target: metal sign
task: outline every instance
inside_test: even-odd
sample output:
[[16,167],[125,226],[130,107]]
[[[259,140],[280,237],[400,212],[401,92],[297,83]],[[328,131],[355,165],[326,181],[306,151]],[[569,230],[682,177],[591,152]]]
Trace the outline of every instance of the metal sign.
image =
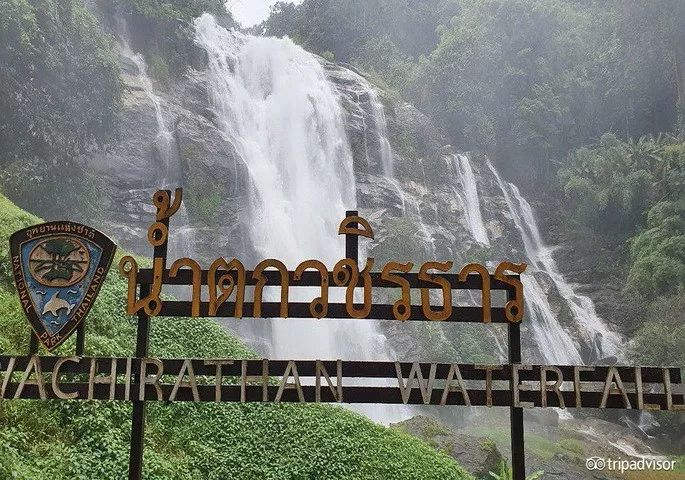
[[116,247],[108,237],[91,227],[67,221],[57,221],[29,227],[16,232],[10,238],[10,251],[15,282],[23,310],[37,338],[50,351],[62,344],[81,323],[94,303],[112,262]]
[[[345,237],[345,256],[330,268],[318,259],[304,261],[291,271],[278,259],[265,259],[249,271],[239,259],[218,258],[205,269],[195,259],[181,258],[166,266],[170,219],[182,204],[182,189],[174,192],[163,190],[152,196],[157,215],[146,236],[154,251],[151,268],[140,269],[133,256],[122,257],[118,270],[128,281],[127,312],[138,317],[135,355],[129,358],[82,358],[84,337],[82,328],[74,357],[37,356],[37,344],[32,343],[30,356],[0,356],[0,398],[127,400],[133,403],[129,479],[142,479],[146,401],[299,402],[460,405],[510,408],[513,480],[525,479],[523,407],[614,408],[650,410],[684,410],[680,368],[544,365],[522,365],[520,325],[524,314],[524,290],[519,276],[526,271],[526,263],[500,262],[492,273],[483,265],[472,263],[453,271],[453,262],[426,261],[415,273],[413,263],[393,261],[374,271],[374,258],[368,258],[363,268],[359,266],[359,237],[374,239],[373,227],[355,211],[348,211],[337,232]],[[322,360],[173,359],[149,358],[149,333],[151,316],[179,317],[326,318],[493,323],[505,324],[508,331],[508,365],[490,365]],[[20,299],[37,335],[50,350],[64,341],[88,312],[108,270],[115,248],[111,241],[92,228],[66,222],[55,222],[19,231],[11,239],[12,261]],[[480,290],[481,306],[455,305],[453,290]],[[167,300],[162,296],[165,285],[190,285],[190,299]],[[318,287],[309,302],[290,301],[290,291],[302,287]],[[373,288],[392,289],[395,300],[389,304],[373,303]],[[264,299],[264,287],[278,288],[278,302]],[[330,288],[344,289],[344,301],[331,301]],[[431,292],[439,291],[442,301],[433,302]],[[361,299],[354,298],[357,288],[363,291]]]
[[[0,356],[0,367],[4,380],[0,389],[0,398],[60,399],[144,401],[352,403],[447,405],[527,408],[538,407],[661,410],[684,410],[683,396],[673,390],[682,384],[679,368],[562,366],[538,365],[483,365],[409,362],[375,362],[331,360],[207,359],[115,358],[15,356]],[[561,388],[566,380],[571,388]]]
[[[456,273],[449,274],[454,262],[429,261],[420,266],[417,273],[409,273],[415,267],[412,262],[389,261],[380,271],[373,271],[375,258],[368,258],[363,269],[358,265],[357,252],[337,262],[330,272],[324,263],[315,259],[303,261],[292,272],[278,259],[267,259],[260,262],[249,272],[239,259],[218,258],[204,271],[197,261],[190,258],[178,258],[166,270],[166,257],[162,253],[169,239],[169,219],[179,208],[183,192],[179,188],[172,204],[169,192],[157,192],[154,202],[158,209],[157,220],[148,230],[148,241],[156,249],[152,269],[139,270],[136,260],[130,256],[123,257],[119,265],[120,273],[128,279],[127,312],[132,315],[141,312],[151,316],[302,318],[362,318],[430,321],[519,323],[523,315],[523,287],[517,275],[526,271],[526,263],[500,262],[492,276],[485,266],[475,263],[465,265]],[[374,238],[373,230],[367,221],[354,212],[341,222],[338,233],[358,242],[358,237]],[[481,289],[482,307],[453,307],[452,289]],[[163,285],[192,285],[192,301],[162,301]],[[391,305],[373,305],[371,292],[374,287],[399,289],[401,297]],[[290,289],[303,286],[320,287],[320,294],[309,303],[290,302]],[[504,290],[513,293],[502,307],[492,307],[492,290]],[[329,303],[329,290],[332,286],[345,288],[345,303]],[[280,286],[280,302],[267,302],[263,300],[264,287]],[[430,289],[440,289],[443,301],[439,307],[431,305]],[[421,306],[411,304],[411,288],[420,290]],[[149,285],[149,293],[137,297],[138,284]],[[354,290],[363,288],[363,302],[355,303]],[[252,301],[246,299],[246,286],[255,286]]]

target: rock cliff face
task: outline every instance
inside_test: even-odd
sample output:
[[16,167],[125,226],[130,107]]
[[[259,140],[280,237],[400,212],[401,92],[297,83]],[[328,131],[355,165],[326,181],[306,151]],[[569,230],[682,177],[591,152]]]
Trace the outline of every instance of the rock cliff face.
[[[241,238],[239,217],[247,176],[231,142],[223,136],[213,122],[212,112],[208,106],[205,79],[201,73],[191,69],[184,79],[169,91],[145,91],[145,72],[122,54],[123,78],[126,90],[120,124],[119,140],[107,149],[85,158],[88,166],[98,172],[105,181],[106,189],[103,193],[106,227],[124,247],[142,255],[149,255],[149,245],[144,240],[153,210],[150,199],[153,192],[162,187],[183,187],[185,192],[186,215],[173,219],[182,222],[181,228],[194,227],[195,241],[202,245],[197,253],[223,252],[227,255],[238,255],[245,246],[238,246],[231,239]],[[157,141],[161,128],[156,108],[160,108],[166,125],[170,126],[172,155],[162,151]]]
[[466,470],[477,478],[490,478],[490,472],[499,472],[504,459],[494,443],[486,438],[460,433],[458,435],[428,417],[418,416],[390,426],[422,439],[439,450],[444,452],[457,460]]

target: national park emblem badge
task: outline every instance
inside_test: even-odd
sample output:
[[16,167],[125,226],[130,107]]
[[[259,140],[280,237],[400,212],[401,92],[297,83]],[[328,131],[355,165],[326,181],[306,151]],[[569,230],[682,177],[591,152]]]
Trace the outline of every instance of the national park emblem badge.
[[94,303],[114,257],[116,246],[108,237],[91,227],[67,221],[57,221],[29,227],[16,232],[10,238],[10,249],[12,268],[21,305],[37,337],[48,350],[52,351],[69,337],[85,317]]

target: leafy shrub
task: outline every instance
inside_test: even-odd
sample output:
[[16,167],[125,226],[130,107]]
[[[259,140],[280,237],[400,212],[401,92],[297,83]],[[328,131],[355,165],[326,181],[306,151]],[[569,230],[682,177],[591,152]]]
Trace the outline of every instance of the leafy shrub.
[[669,297],[663,297],[650,304],[647,308],[643,308],[643,322],[633,339],[630,353],[636,364],[662,366],[685,365],[685,352],[682,347],[685,343],[685,290]]
[[142,52],[150,65],[150,70],[154,77],[165,86],[172,80],[182,77],[191,65],[196,66],[198,59],[198,53],[194,43],[193,19],[205,12],[212,13],[223,27],[234,27],[235,23],[222,0],[117,0],[113,2],[109,0],[97,0],[108,21],[118,17],[125,19],[129,36],[129,42],[134,51]]
[[50,161],[37,157],[16,162],[0,171],[0,191],[23,207],[29,207],[44,217],[51,220],[62,216],[66,205],[76,205],[81,216],[88,219],[92,222],[101,218],[102,212],[100,205],[100,191],[104,183],[103,179],[93,172],[88,170],[76,160],[72,158],[57,158]]
[[600,232],[626,235],[630,233],[641,223],[643,214],[659,193],[652,190],[653,180],[652,173],[629,152],[629,144],[620,141],[612,134],[604,134],[595,148],[582,148],[574,152],[571,157],[571,164],[560,173],[566,196],[577,218],[583,223]]
[[578,457],[582,457],[587,454],[585,452],[585,447],[582,441],[572,438],[564,438],[559,441],[559,446],[563,449],[568,451],[578,456]]
[[660,202],[650,209],[647,215],[649,228],[638,235],[631,240],[631,257],[633,262],[628,279],[628,288],[637,292],[649,298],[654,298],[663,295],[675,293],[685,285],[685,199],[678,202]]
[[152,55],[148,62],[150,72],[153,78],[159,82],[163,87],[167,87],[170,84],[171,80],[168,64],[164,58],[158,55]]
[[226,12],[223,1],[219,0],[115,0],[116,5],[124,12],[128,14],[136,14],[151,19],[163,19],[174,20],[179,19],[188,21],[200,15],[205,11],[214,14],[221,14]]
[[335,57],[334,53],[328,50],[321,53],[321,57],[330,62],[334,62],[335,61]]
[[4,196],[0,195],[0,214],[3,218],[0,224],[0,287],[9,288],[12,283],[12,271],[9,250],[9,243],[6,241],[13,232],[28,226],[39,222],[38,218],[18,208]]
[[419,262],[424,259],[428,260],[428,253],[426,247],[426,242],[421,231],[421,225],[408,216],[405,217],[388,219],[388,225],[382,241],[376,245],[370,253],[376,260],[376,265],[382,265],[390,261],[401,259],[411,259],[415,265],[419,265]]
[[627,290],[637,293],[648,300],[674,293],[685,284],[685,203],[682,199],[685,192],[685,145],[661,138],[653,139],[643,137],[638,140],[621,141],[611,134],[604,134],[596,147],[579,149],[571,155],[571,164],[560,173],[567,199],[578,221],[600,233],[629,239],[630,247],[629,272],[626,285]]
[[191,218],[200,222],[205,225],[212,226],[218,225],[220,220],[222,200],[222,193],[221,188],[214,183],[207,175],[196,172],[190,171],[189,175],[188,186],[184,191],[186,205]]

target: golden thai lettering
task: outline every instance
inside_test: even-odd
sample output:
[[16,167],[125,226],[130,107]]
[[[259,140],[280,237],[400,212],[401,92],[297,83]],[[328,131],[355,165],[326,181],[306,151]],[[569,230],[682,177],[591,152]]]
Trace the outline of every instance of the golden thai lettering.
[[507,276],[505,272],[510,271],[521,275],[526,269],[528,264],[524,263],[517,264],[506,261],[498,265],[495,272],[495,278],[506,284],[514,287],[515,291],[515,298],[508,301],[505,305],[505,315],[508,321],[514,323],[520,322],[523,316],[524,309],[523,296],[523,286],[520,280]]
[[281,261],[274,259],[267,259],[259,263],[255,268],[253,275],[253,279],[257,280],[254,293],[254,306],[253,317],[262,317],[262,300],[263,290],[267,280],[263,273],[269,267],[275,268],[280,273],[281,285],[280,311],[279,316],[286,319],[288,315],[289,276],[288,270],[285,265]]
[[[370,271],[374,263],[374,258],[368,258],[367,263],[360,275],[357,262],[351,259],[343,259],[336,263],[333,272],[334,283],[339,286],[346,286],[346,312],[353,318],[366,318],[369,314],[371,310],[371,301],[372,283]],[[361,308],[356,308],[354,304],[354,290],[358,287],[360,276],[363,280],[363,304]]]
[[137,301],[137,286],[138,266],[136,260],[130,256],[123,256],[119,263],[119,271],[122,276],[126,277],[128,281],[127,298],[127,314],[133,315],[142,310],[149,316],[154,316],[158,315],[162,307],[162,302],[160,298],[163,277],[164,263],[163,259],[158,257],[154,258],[153,267],[153,281],[151,287],[150,293],[143,298]]
[[411,312],[410,283],[407,279],[402,276],[390,273],[394,271],[406,274],[413,268],[413,263],[409,262],[404,264],[396,262],[389,262],[384,267],[381,273],[382,280],[398,285],[401,289],[401,298],[393,303],[393,315],[398,320],[404,321],[410,318]]
[[153,197],[153,203],[157,209],[156,220],[161,221],[169,218],[177,212],[181,205],[183,196],[183,192],[182,188],[176,188],[174,195],[173,203],[167,190],[160,190],[155,193]]
[[471,263],[464,266],[459,273],[459,280],[462,282],[466,281],[468,274],[472,273],[476,273],[480,275],[482,284],[481,288],[482,300],[481,304],[482,306],[482,319],[483,323],[491,323],[491,300],[490,275],[487,269],[482,265],[475,263]]
[[310,304],[309,310],[311,315],[315,318],[319,319],[325,317],[328,311],[328,293],[329,287],[328,270],[323,262],[316,260],[306,260],[298,265],[293,275],[294,281],[299,281],[305,270],[310,269],[318,270],[321,280],[321,292],[320,296],[315,298]]
[[[355,259],[347,258],[338,261],[330,272],[324,263],[315,259],[306,260],[298,265],[294,271],[289,271],[279,259],[268,259],[259,263],[250,273],[238,259],[227,260],[223,258],[216,259],[205,272],[194,259],[182,258],[175,261],[170,269],[166,270],[166,251],[169,235],[169,219],[180,207],[182,200],[182,189],[177,189],[173,197],[168,191],[158,191],[152,198],[157,211],[155,220],[148,229],[148,241],[155,249],[156,254],[151,272],[152,280],[142,298],[137,298],[137,291],[139,270],[135,259],[130,256],[123,257],[119,266],[120,273],[128,279],[127,313],[134,314],[143,311],[150,316],[158,315],[162,309],[161,290],[167,278],[177,278],[183,268],[189,268],[192,273],[192,283],[187,279],[170,283],[192,284],[191,316],[215,316],[235,293],[232,317],[243,318],[245,303],[245,291],[248,285],[255,285],[251,313],[253,317],[263,317],[263,292],[269,278],[280,290],[280,307],[277,314],[271,311],[271,316],[288,317],[290,280],[301,283],[302,278],[307,277],[306,286],[314,286],[311,275],[304,275],[307,270],[317,270],[320,276],[320,294],[309,303],[309,315],[313,318],[325,318],[330,312],[330,273],[336,286],[346,288],[345,311],[352,318],[368,318],[372,310],[372,279],[380,277],[383,287],[399,286],[401,296],[392,304],[392,316],[399,321],[410,320],[412,315],[411,295],[413,262],[388,261],[379,273],[371,273],[375,260],[369,257],[363,271]],[[436,321],[453,320],[452,289],[465,287],[454,282],[466,283],[472,273],[480,276],[482,322],[492,322],[492,276],[484,265],[476,263],[468,263],[455,275],[439,275],[451,271],[454,262],[429,261],[420,266],[418,275],[421,303],[421,318]],[[494,278],[499,281],[496,288],[503,289],[502,284],[511,292],[504,307],[498,307],[508,322],[520,322],[523,315],[523,285],[517,275],[525,271],[526,263],[501,262],[496,268]],[[357,215],[350,215],[341,222],[338,229],[339,234],[374,238],[374,232],[368,221]],[[442,306],[431,306],[431,292],[438,289],[442,292]],[[355,293],[359,287],[363,290],[362,304],[355,304]],[[278,270],[280,282],[276,284],[274,275],[265,273],[268,268]],[[206,306],[202,302],[202,287],[207,284]]]
[[202,269],[196,261],[192,259],[184,257],[175,261],[172,265],[169,272],[170,278],[175,278],[183,267],[191,268],[190,269],[192,273],[192,293],[191,316],[196,317],[200,316],[201,297],[202,277]]
[[441,287],[443,295],[443,305],[441,309],[436,311],[431,308],[430,301],[430,289],[425,287],[421,288],[421,295],[422,309],[424,314],[429,320],[442,321],[450,317],[452,313],[452,298],[450,282],[445,278],[430,274],[427,270],[436,270],[446,272],[452,268],[453,262],[449,261],[447,262],[426,262],[421,267],[418,276],[419,280],[426,282],[435,284]]
[[[234,289],[236,290],[236,294],[235,307],[233,316],[236,318],[242,318],[246,280],[246,274],[245,269],[242,263],[236,259],[226,262],[223,258],[219,258],[212,263],[208,273],[209,303],[209,316],[216,316],[219,307],[229,299]],[[230,273],[231,270],[236,270],[237,282]],[[225,271],[221,276],[217,277],[219,271]],[[217,287],[221,293],[217,296]]]
[[374,234],[372,228],[367,220],[359,216],[353,215],[345,218],[340,224],[338,232],[339,235],[348,234],[362,236],[370,239],[374,239]]

